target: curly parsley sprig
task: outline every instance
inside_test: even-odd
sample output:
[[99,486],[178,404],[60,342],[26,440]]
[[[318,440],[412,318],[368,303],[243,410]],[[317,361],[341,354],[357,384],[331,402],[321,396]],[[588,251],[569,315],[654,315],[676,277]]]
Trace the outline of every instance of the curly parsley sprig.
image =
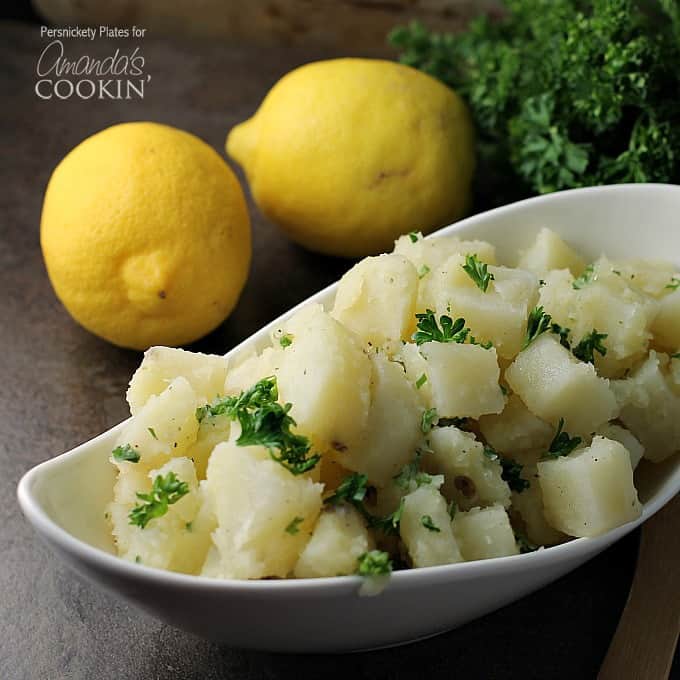
[[544,455],[545,458],[557,458],[568,455],[576,449],[582,441],[581,437],[577,436],[573,437],[563,430],[565,422],[564,418],[560,418],[558,424],[557,430],[548,450]]
[[170,506],[178,501],[189,492],[188,484],[178,479],[175,473],[171,471],[164,475],[158,475],[154,480],[151,492],[147,494],[137,492],[136,496],[141,502],[132,508],[129,514],[129,523],[144,529],[151,520],[162,516],[166,514]]
[[465,263],[461,265],[463,269],[482,292],[486,292],[491,281],[495,279],[494,275],[488,271],[488,265],[480,261],[476,254],[469,254],[465,256]]
[[303,474],[314,468],[321,458],[319,453],[307,456],[311,447],[307,437],[291,432],[290,428],[297,424],[289,414],[293,404],[287,403],[282,405],[277,402],[278,396],[276,377],[269,377],[261,380],[240,395],[219,398],[211,404],[198,408],[195,415],[199,422],[210,416],[227,415],[230,419],[237,420],[241,427],[241,433],[236,441],[239,446],[261,445],[268,449],[271,458],[295,475]]

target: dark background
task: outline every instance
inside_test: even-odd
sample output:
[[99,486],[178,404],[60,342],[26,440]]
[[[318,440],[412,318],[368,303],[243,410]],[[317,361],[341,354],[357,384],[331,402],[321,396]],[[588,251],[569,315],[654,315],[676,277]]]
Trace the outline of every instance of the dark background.
[[[469,679],[594,679],[626,600],[636,560],[639,532],[634,533],[583,567],[532,596],[448,634],[402,648],[343,656],[287,656],[241,651],[208,643],[160,624],[77,579],[39,542],[19,511],[14,492],[20,476],[32,466],[100,433],[127,416],[124,389],[141,356],[104,343],[75,325],[53,295],[42,262],[39,244],[39,221],[43,191],[52,169],[73,146],[94,132],[118,122],[143,119],[171,124],[199,135],[222,153],[226,130],[252,113],[269,87],[285,72],[305,61],[339,55],[321,48],[235,47],[221,41],[145,38],[141,45],[151,79],[144,101],[42,101],[33,93],[35,64],[43,45],[29,3],[1,8],[12,21],[0,21],[0,150],[0,345],[2,360],[0,376],[0,679],[69,678],[224,678],[367,678],[456,677]],[[254,234],[253,268],[244,294],[232,318],[195,348],[222,353],[265,323],[339,276],[351,263],[309,254],[288,242],[250,203]],[[92,43],[67,42],[68,48],[103,58],[126,42],[99,39]],[[352,621],[334,621],[328,627],[352,625]]]

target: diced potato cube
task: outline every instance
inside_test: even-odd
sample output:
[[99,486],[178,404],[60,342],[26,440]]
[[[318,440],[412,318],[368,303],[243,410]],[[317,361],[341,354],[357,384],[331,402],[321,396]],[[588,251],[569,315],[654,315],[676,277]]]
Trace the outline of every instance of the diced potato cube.
[[435,236],[424,240],[421,233],[414,235],[415,240],[409,235],[402,235],[395,243],[394,252],[409,259],[417,270],[421,270],[424,264],[432,270],[440,265],[454,254],[476,254],[480,260],[489,264],[496,264],[496,254],[494,246],[487,242],[474,240],[470,241],[461,240],[453,236]]
[[327,577],[352,574],[356,572],[359,557],[364,553],[374,548],[374,543],[360,514],[352,506],[343,505],[330,508],[321,513],[310,539],[301,554],[294,569],[294,577],[301,578]]
[[551,270],[558,269],[568,269],[575,276],[579,276],[585,268],[585,261],[553,231],[543,227],[537,235],[535,240],[528,250],[521,255],[518,266],[523,269],[542,275]]
[[501,357],[512,359],[520,349],[524,337],[529,310],[534,306],[538,298],[538,279],[535,274],[523,270],[492,266],[488,269],[495,277],[485,292],[479,289],[464,269],[465,259],[464,255],[454,255],[426,278],[428,298],[419,302],[441,314],[448,314],[454,317],[463,317],[475,337],[482,341],[491,341]]
[[245,358],[237,365],[230,369],[226,377],[223,393],[229,395],[235,395],[245,391],[255,384],[260,380],[274,375],[276,371],[277,361],[281,355],[275,351],[272,347],[266,347],[261,354],[254,354]]
[[673,389],[671,376],[667,374],[669,362],[668,356],[651,350],[648,359],[632,373],[628,379],[613,382],[612,384],[621,408],[619,418],[644,446],[644,457],[655,462],[660,462],[680,450],[680,398]]
[[[217,519],[217,527],[211,536],[218,555],[213,554],[204,567],[204,575],[225,578],[245,579],[289,576],[307,542],[320,512],[323,485],[315,483],[307,476],[295,476],[271,459],[264,447],[240,447],[232,441],[217,445],[208,463],[206,489]],[[293,525],[298,531],[285,530]]]
[[427,437],[432,452],[423,453],[422,467],[431,474],[443,474],[445,479],[442,492],[448,500],[454,500],[458,507],[464,510],[479,505],[492,505],[498,503],[507,508],[510,504],[510,490],[507,484],[502,478],[502,470],[499,460],[491,460],[484,452],[483,444],[475,440],[474,435],[452,426],[434,428]]
[[477,418],[483,414],[499,413],[503,410],[505,402],[499,383],[500,373],[495,348],[485,349],[478,345],[451,343],[428,342],[420,345],[420,352],[427,362],[426,378],[431,392],[431,407],[436,408],[439,417],[466,417]]
[[394,358],[403,365],[407,378],[416,390],[419,397],[423,404],[429,407],[432,402],[432,393],[431,384],[428,377],[429,367],[427,362],[420,352],[418,346],[413,343],[405,343]]
[[466,561],[486,559],[518,554],[519,552],[511,525],[506,511],[500,504],[485,508],[474,508],[466,512],[456,512],[452,524],[453,532],[463,557]]
[[407,340],[414,326],[414,319],[418,282],[416,270],[409,260],[399,254],[385,254],[375,257],[369,257],[362,260],[346,273],[339,282],[334,305],[331,315],[356,334],[365,343],[377,346],[382,346],[391,341]]
[[527,466],[522,470],[521,477],[529,482],[529,486],[520,492],[512,491],[512,501],[511,510],[514,517],[519,516],[527,537],[530,542],[538,546],[548,546],[563,542],[567,537],[561,532],[549,525],[545,517],[542,494],[536,467],[535,465]]
[[514,392],[518,394],[530,411],[543,420],[556,425],[561,417],[565,419],[565,430],[572,434],[588,434],[617,414],[617,405],[608,380],[598,377],[592,365],[578,361],[553,335],[546,333],[539,337],[520,353],[505,374],[506,379]]
[[299,432],[311,438],[315,446],[323,450],[350,451],[358,445],[366,427],[370,402],[370,387],[371,365],[355,336],[337,321],[324,312],[320,305],[310,305],[289,319],[284,326],[285,332],[293,337],[292,345],[278,351],[278,368],[276,372],[281,402],[292,402],[291,416],[296,420]]
[[199,426],[196,440],[192,446],[187,450],[187,456],[193,459],[196,469],[196,473],[199,480],[205,479],[207,466],[210,454],[216,445],[229,440],[231,431],[231,419],[225,414],[215,416],[207,415],[202,421]]
[[641,292],[656,298],[663,296],[670,291],[668,287],[674,276],[680,276],[675,265],[668,261],[655,259],[632,259],[627,260],[611,262],[611,271],[622,278],[627,285]]
[[171,381],[180,376],[186,379],[198,397],[206,401],[210,401],[219,394],[223,393],[225,379],[228,367],[228,361],[224,356],[195,353],[176,348],[158,346],[147,349],[141,364],[131,379],[127,395],[132,415],[136,414],[146,403],[151,396],[158,395],[165,390]]
[[596,436],[589,447],[575,451],[567,456],[538,463],[538,473],[543,496],[546,518],[553,527],[571,536],[595,536],[640,517],[641,508],[633,482],[633,474],[628,451],[619,442]]
[[572,285],[573,278],[565,272],[552,272],[545,277],[546,284],[540,290],[540,303],[558,324],[571,330],[572,345],[575,345],[594,330],[607,334],[604,344],[607,350],[606,356],[595,354],[595,364],[600,374],[606,377],[616,377],[622,374],[646,351],[651,335],[650,328],[657,312],[657,302],[633,290],[618,276],[612,272],[612,266],[604,257],[594,264],[594,272],[592,281],[575,290]]
[[405,496],[403,510],[400,523],[400,534],[414,567],[422,567],[461,562],[462,558],[452,530],[446,501],[436,488],[430,485],[423,485]]
[[369,356],[372,368],[371,379],[371,402],[368,419],[370,426],[366,430],[360,443],[355,449],[346,451],[338,450],[333,452],[334,459],[346,468],[366,474],[371,482],[378,486],[384,486],[413,458],[417,445],[422,437],[421,426],[422,408],[415,390],[407,378],[401,365],[390,361],[382,354],[374,354]]
[[116,446],[124,446],[129,443],[140,455],[142,464],[149,466],[161,465],[172,457],[184,456],[189,448],[196,440],[198,429],[198,422],[195,415],[197,404],[196,396],[189,382],[183,377],[177,377],[158,395],[152,395],[122,431],[117,440]]
[[504,409],[500,414],[482,416],[479,420],[479,427],[486,441],[496,450],[508,455],[524,454],[528,452],[547,449],[554,435],[554,428],[530,412],[518,396],[513,393],[508,399]]
[[[114,489],[114,501],[108,506],[119,555],[125,559],[154,567],[187,573],[198,573],[206,555],[210,542],[210,532],[214,526],[212,519],[202,508],[202,494],[198,485],[192,461],[187,458],[173,458],[159,469],[149,471],[142,466],[132,464],[120,473]],[[153,481],[158,475],[165,476],[170,472],[175,473],[178,479],[188,485],[189,492],[169,507],[165,515],[151,519],[144,528],[130,524],[129,513],[139,501],[136,493],[149,493]]]
[[653,322],[651,327],[655,342],[663,348],[672,351],[677,351],[680,346],[680,287],[674,291],[666,295],[659,300],[659,304],[658,313]]
[[596,434],[621,443],[626,449],[630,456],[632,469],[635,469],[644,455],[644,448],[631,432],[620,426],[614,423],[608,423],[598,428]]

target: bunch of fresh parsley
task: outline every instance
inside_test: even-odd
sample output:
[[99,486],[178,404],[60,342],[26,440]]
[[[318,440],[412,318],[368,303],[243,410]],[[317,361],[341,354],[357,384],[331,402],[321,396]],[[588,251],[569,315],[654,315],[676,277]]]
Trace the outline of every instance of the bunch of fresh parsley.
[[[471,109],[478,133],[481,174],[488,182],[488,172],[500,179],[499,187],[507,190],[497,201],[520,197],[530,192],[545,193],[562,189],[607,183],[636,182],[678,182],[680,175],[680,6],[679,0],[593,0],[506,0],[507,14],[497,22],[483,16],[473,21],[466,32],[459,35],[436,35],[417,23],[395,29],[390,36],[391,43],[401,50],[400,61],[433,75],[462,94]],[[507,183],[510,175],[518,181]]]

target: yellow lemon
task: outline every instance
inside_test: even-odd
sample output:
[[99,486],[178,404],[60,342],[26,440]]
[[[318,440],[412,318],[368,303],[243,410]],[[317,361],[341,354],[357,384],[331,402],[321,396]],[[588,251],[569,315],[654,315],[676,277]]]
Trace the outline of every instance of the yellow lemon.
[[60,300],[76,321],[95,334],[115,344],[142,350],[154,344],[179,345],[194,341],[218,326],[234,308],[248,275],[251,253],[250,224],[243,192],[233,172],[213,149],[193,135],[168,126],[145,122],[119,124],[92,135],[72,150],[54,170],[45,193],[41,222],[41,244],[50,280]]
[[415,228],[427,232],[462,217],[468,207],[474,164],[474,133],[468,110],[455,92],[428,75],[407,66],[388,61],[364,59],[339,59],[308,64],[287,74],[270,91],[253,117],[231,130],[226,141],[227,153],[245,169],[254,199],[263,213],[303,246],[322,253],[358,257],[391,249],[394,238]]

